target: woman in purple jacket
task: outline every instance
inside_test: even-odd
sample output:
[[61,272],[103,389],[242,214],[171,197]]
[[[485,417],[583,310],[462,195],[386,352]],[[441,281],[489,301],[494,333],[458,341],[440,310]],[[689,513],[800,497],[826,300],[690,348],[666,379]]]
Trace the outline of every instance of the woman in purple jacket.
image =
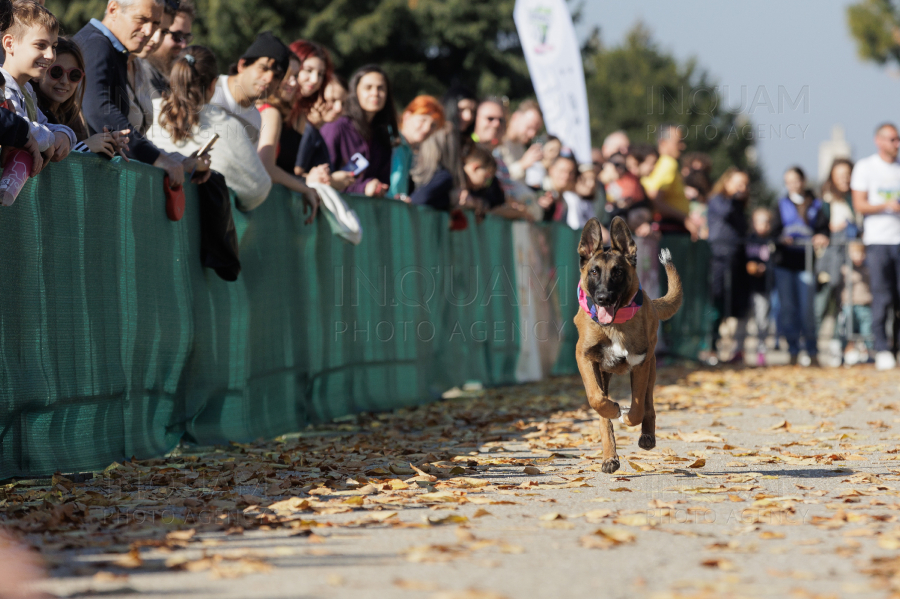
[[363,193],[369,196],[382,196],[389,187],[393,136],[397,134],[398,128],[389,79],[382,69],[375,65],[368,65],[359,69],[353,76],[349,84],[349,92],[343,116],[321,128],[321,134],[325,141],[330,155],[332,172],[344,169],[354,154],[359,153],[368,161],[368,166],[357,175],[354,182],[345,190],[349,193]]

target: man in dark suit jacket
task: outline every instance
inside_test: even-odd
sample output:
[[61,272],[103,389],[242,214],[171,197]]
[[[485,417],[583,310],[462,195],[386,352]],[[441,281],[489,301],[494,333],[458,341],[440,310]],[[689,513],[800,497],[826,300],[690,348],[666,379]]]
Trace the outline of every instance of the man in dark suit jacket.
[[127,61],[129,53],[139,53],[160,25],[163,9],[163,0],[110,0],[102,22],[92,18],[73,38],[86,58],[86,85],[83,102],[83,112],[91,135],[103,131],[104,127],[112,131],[131,129],[128,157],[166,170],[171,185],[175,186],[184,182],[184,170],[193,171],[199,159],[189,157],[182,162],[161,151],[133,127],[128,117],[131,107],[128,94]]

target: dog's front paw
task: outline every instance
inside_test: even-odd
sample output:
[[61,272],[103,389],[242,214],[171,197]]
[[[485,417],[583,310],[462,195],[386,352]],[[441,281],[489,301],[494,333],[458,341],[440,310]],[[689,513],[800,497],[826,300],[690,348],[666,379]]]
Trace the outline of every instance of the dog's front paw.
[[620,465],[618,458],[611,458],[604,461],[601,468],[602,472],[607,474],[611,474],[615,472],[619,469]]
[[641,434],[640,438],[638,443],[639,447],[645,450],[649,450],[654,448],[656,444],[655,435],[651,434]]

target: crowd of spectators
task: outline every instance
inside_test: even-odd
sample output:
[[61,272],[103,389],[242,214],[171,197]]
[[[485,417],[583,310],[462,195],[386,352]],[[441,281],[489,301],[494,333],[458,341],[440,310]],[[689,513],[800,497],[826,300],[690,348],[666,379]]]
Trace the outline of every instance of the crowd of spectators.
[[[270,32],[260,33],[235,64],[224,67],[210,48],[191,44],[195,8],[191,0],[109,0],[105,10],[70,38],[61,36],[59,21],[37,0],[0,1],[5,109],[0,112],[0,144],[28,151],[33,159],[32,176],[74,151],[138,161],[162,168],[172,189],[188,180],[204,185],[214,172],[235,193],[237,209],[250,212],[264,202],[276,182],[302,196],[311,224],[319,207],[321,186],[461,213],[469,210],[478,222],[485,214],[534,222],[558,221],[578,230],[593,216],[605,223],[620,215],[648,249],[663,234],[709,240],[712,256],[711,294],[719,317],[738,316],[736,360],[741,361],[746,324],[754,320],[760,340],[770,331],[784,337],[793,364],[805,350],[807,363],[816,364],[818,331],[826,314],[839,306],[847,343],[846,362],[874,359],[879,368],[893,368],[896,360],[885,330],[890,308],[900,306],[900,165],[897,161],[898,135],[892,124],[880,127],[876,136],[877,154],[854,164],[837,160],[819,197],[811,191],[801,168],[789,168],[784,177],[786,192],[771,209],[748,210],[750,175],[732,166],[713,184],[711,160],[702,153],[685,154],[683,130],[674,124],[657,127],[656,144],[633,144],[625,132],[613,132],[591,155],[591,163],[579,164],[572,150],[545,128],[539,104],[525,100],[512,109],[505,98],[479,97],[470,89],[454,84],[441,99],[425,95],[413,98],[398,115],[389,75],[374,63],[358,69],[347,81],[335,73],[328,49],[311,40],[284,42]],[[765,343],[759,343],[756,363],[765,364]]]
[[[747,323],[755,322],[758,340],[756,365],[766,364],[766,337],[785,338],[791,364],[819,365],[819,342],[827,341],[837,355],[837,363],[873,362],[878,370],[895,369],[900,322],[900,163],[897,158],[900,141],[896,126],[887,122],[878,127],[875,136],[876,153],[854,164],[846,158],[835,159],[819,195],[813,192],[801,167],[790,167],[784,174],[784,193],[771,208],[760,207],[748,212],[748,174],[734,168],[728,169],[710,191],[705,218],[712,257],[711,295],[720,319],[712,329],[716,338],[722,316],[738,318],[732,361],[742,363]],[[829,332],[822,330],[825,316],[830,314],[836,323]],[[715,362],[715,351],[709,351],[707,358]],[[702,186],[697,185],[698,197],[702,197]],[[696,172],[701,163],[686,170]],[[694,209],[686,218],[694,218]]]

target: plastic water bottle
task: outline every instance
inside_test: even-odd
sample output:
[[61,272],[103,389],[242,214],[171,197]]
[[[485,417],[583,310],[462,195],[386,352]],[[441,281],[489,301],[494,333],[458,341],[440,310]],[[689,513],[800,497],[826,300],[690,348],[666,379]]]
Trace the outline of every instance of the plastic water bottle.
[[33,158],[31,153],[20,149],[14,148],[8,154],[3,169],[2,176],[0,176],[0,205],[5,206],[9,206],[13,204],[32,171],[33,163]]

